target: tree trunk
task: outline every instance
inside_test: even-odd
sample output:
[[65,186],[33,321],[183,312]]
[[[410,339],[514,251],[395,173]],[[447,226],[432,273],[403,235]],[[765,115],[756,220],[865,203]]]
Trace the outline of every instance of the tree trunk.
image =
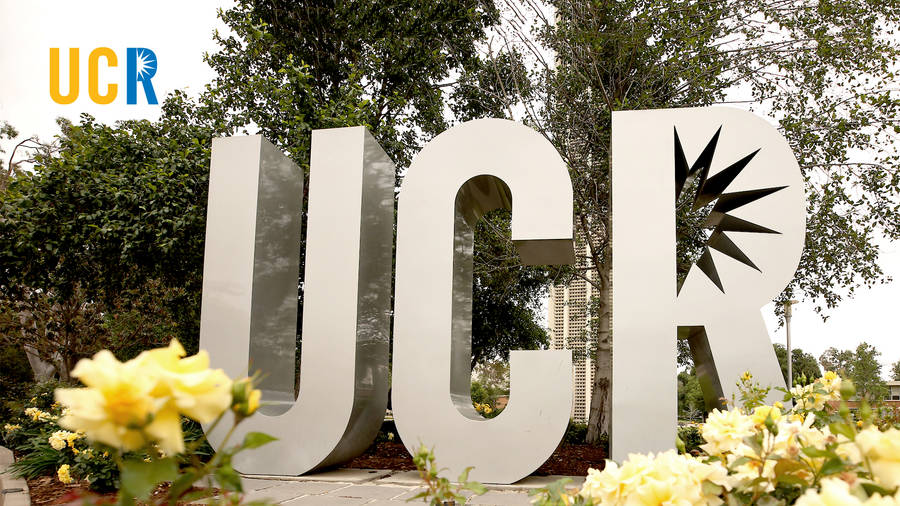
[[598,306],[599,315],[597,321],[597,348],[594,363],[595,368],[592,389],[592,394],[586,439],[588,444],[596,444],[600,442],[601,435],[609,432],[611,408],[611,389],[612,345],[610,322],[610,303],[609,283],[604,283],[599,295],[600,302]]

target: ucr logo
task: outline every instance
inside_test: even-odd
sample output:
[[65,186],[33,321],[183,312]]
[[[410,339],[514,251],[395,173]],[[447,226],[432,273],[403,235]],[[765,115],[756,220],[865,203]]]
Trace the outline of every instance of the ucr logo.
[[[138,84],[141,83],[148,104],[157,106],[158,102],[151,80],[157,72],[157,57],[152,50],[145,48],[126,48],[126,100],[129,105],[137,104]],[[60,90],[60,48],[50,48],[50,60],[49,64],[50,80],[49,90],[52,101],[64,105],[73,103],[79,96],[79,48],[69,48],[69,74],[68,93],[63,95]],[[112,103],[117,97],[118,85],[114,83],[107,84],[105,92],[101,93],[99,79],[100,59],[104,58],[106,67],[118,67],[118,59],[115,51],[107,47],[99,47],[91,51],[88,60],[88,90],[90,98],[94,103],[104,105]]]

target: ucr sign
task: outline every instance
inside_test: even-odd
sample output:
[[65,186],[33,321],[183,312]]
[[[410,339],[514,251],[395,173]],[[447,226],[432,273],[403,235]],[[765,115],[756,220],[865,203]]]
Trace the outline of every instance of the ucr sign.
[[[452,474],[473,465],[472,479],[508,484],[530,474],[550,456],[564,434],[571,408],[572,352],[558,350],[512,351],[510,403],[499,417],[487,421],[471,408],[470,385],[473,224],[485,213],[502,206],[512,210],[512,236],[524,264],[573,263],[572,188],[566,166],[550,143],[536,132],[509,120],[485,119],[460,124],[430,141],[410,166],[400,191],[397,225],[393,368],[388,365],[395,171],[393,163],[363,127],[314,131],[312,140],[299,397],[295,397],[296,318],[303,180],[300,169],[260,136],[218,139],[213,142],[201,322],[201,346],[209,351],[213,364],[235,377],[262,370],[264,399],[269,404],[237,431],[264,431],[282,441],[240,456],[234,466],[245,473],[295,475],[347,461],[368,447],[381,425],[391,376],[394,415],[399,434],[411,452],[420,442],[433,447]],[[786,285],[798,263],[804,234],[802,179],[790,149],[775,129],[749,113],[719,108],[614,113],[613,126],[614,312],[615,330],[612,443],[614,458],[635,451],[659,451],[673,446],[675,437],[675,336],[680,332],[689,338],[712,397],[729,393],[727,386],[747,368],[770,385],[781,384],[781,375],[758,309]],[[710,169],[746,148],[747,141],[761,148],[753,171],[727,181],[726,188],[786,186],[758,206],[734,196],[720,200],[741,201],[746,208],[714,209],[714,218],[742,213],[742,221],[780,226],[759,245],[734,238],[755,262],[753,269],[719,259],[718,250],[735,259],[720,237],[708,245],[715,250],[677,292],[674,271],[674,204],[679,170],[712,181]],[[700,138],[722,127],[714,158],[691,150]],[[708,280],[711,260],[718,269],[719,283]],[[209,437],[215,444],[223,435],[214,430]],[[720,234],[741,231],[722,225]]]

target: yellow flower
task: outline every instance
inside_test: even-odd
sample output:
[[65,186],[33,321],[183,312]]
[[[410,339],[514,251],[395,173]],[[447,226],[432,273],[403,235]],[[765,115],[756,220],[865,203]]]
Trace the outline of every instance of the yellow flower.
[[53,419],[52,415],[34,407],[30,407],[25,409],[24,414],[32,419],[32,421],[49,421]]
[[[153,376],[132,362],[122,364],[109,351],[103,350],[94,355],[93,359],[81,359],[70,375],[81,380],[88,388],[56,389],[56,400],[69,409],[59,421],[60,426],[72,430],[82,431],[91,439],[111,446],[134,450],[142,447],[146,442],[142,429],[146,428],[150,422],[157,423],[155,418],[163,403],[149,395],[155,384]],[[180,434],[180,421],[177,429]]]
[[603,472],[590,468],[579,495],[595,504],[655,505],[668,504],[676,505],[715,504],[722,502],[714,495],[707,496],[703,490],[703,482],[708,481],[719,486],[726,486],[727,470],[720,463],[706,464],[691,456],[678,454],[673,450],[655,455],[631,454],[621,467],[609,460]]
[[182,414],[204,423],[211,422],[229,407],[231,382],[221,370],[209,370],[209,356],[204,352],[183,359],[185,352],[176,339],[168,347],[147,351],[130,361],[121,364],[108,350],[101,351],[92,358],[79,361],[71,375],[81,380],[87,387],[78,389],[58,389],[56,393],[57,401],[67,407],[59,424],[65,428],[81,431],[90,439],[128,450],[135,450],[155,441],[161,450],[169,454],[180,453],[184,449],[181,421]]
[[64,484],[70,484],[74,481],[70,474],[70,467],[67,463],[58,468],[57,472],[57,476],[60,482]]
[[755,408],[751,417],[757,426],[761,426],[765,425],[767,419],[768,419],[776,423],[781,419],[782,415],[780,409],[777,407],[763,405]]
[[4,430],[8,432],[11,432],[19,429],[22,427],[18,424],[8,424],[8,423],[4,425]]
[[735,409],[727,411],[722,411],[714,409],[703,426],[701,434],[707,443],[700,447],[710,455],[720,455],[727,452],[732,452],[742,445],[744,438],[754,433],[754,420]]
[[827,478],[821,481],[821,491],[811,487],[796,501],[795,506],[895,506],[900,504],[900,497],[883,497],[877,493],[867,498],[864,493],[853,490],[847,482],[837,478]]
[[240,419],[251,415],[260,407],[261,391],[253,388],[253,378],[244,378],[244,379],[234,382],[232,386],[232,403],[231,408]]
[[900,430],[893,428],[881,433],[876,427],[873,426],[859,432],[856,438],[856,442],[863,455],[868,459],[876,483],[888,489],[893,489],[900,486]]
[[134,360],[142,368],[152,371],[158,378],[152,394],[156,398],[171,397],[181,413],[201,423],[210,423],[230,407],[232,382],[221,369],[209,369],[209,357],[207,352],[203,350],[192,356],[185,358],[186,352],[177,340],[173,339],[168,347],[143,352]]
[[74,442],[84,436],[84,434],[79,432],[65,432],[65,438],[69,446],[74,448]]
[[67,431],[56,431],[48,438],[48,442],[53,449],[59,451],[65,448],[67,445],[66,437]]

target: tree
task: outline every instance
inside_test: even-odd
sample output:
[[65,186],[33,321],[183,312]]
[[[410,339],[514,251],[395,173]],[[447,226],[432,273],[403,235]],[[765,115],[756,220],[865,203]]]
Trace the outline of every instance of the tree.
[[849,350],[839,350],[833,347],[829,347],[819,358],[819,362],[826,371],[832,371],[840,374],[845,377],[849,377],[855,357],[853,351]]
[[[498,88],[496,76],[516,72],[515,59],[498,66],[489,66],[478,49],[486,38],[486,30],[500,20],[494,2],[471,0],[450,3],[396,2],[325,3],[276,1],[256,2],[245,0],[220,15],[233,34],[215,37],[221,49],[206,58],[218,75],[205,102],[211,105],[208,115],[226,117],[228,126],[239,130],[249,124],[257,125],[260,132],[282,148],[302,167],[307,170],[311,129],[365,124],[397,165],[401,175],[422,144],[455,122],[483,116],[504,116],[503,103],[475,90]],[[484,217],[476,227],[473,282],[472,363],[507,357],[510,348],[534,349],[546,345],[547,334],[534,319],[553,271],[520,266],[509,234],[509,213],[501,210]],[[301,280],[304,262],[301,252]]]
[[686,419],[692,421],[702,421],[706,410],[703,394],[695,371],[692,367],[689,371],[685,371],[679,372],[678,377],[677,389],[678,395],[678,415],[680,419]]
[[[165,100],[160,121],[125,121],[112,126],[99,124],[86,115],[79,123],[62,122],[60,154],[48,152],[36,156],[34,173],[17,173],[3,197],[0,224],[0,291],[7,302],[20,300],[30,292],[53,298],[49,306],[69,304],[74,292],[83,294],[82,307],[114,307],[120,294],[152,280],[185,290],[170,306],[178,323],[178,336],[190,352],[197,344],[210,144],[212,137],[237,133],[253,125],[307,171],[312,129],[366,125],[403,170],[420,144],[449,125],[448,107],[466,119],[493,105],[458,92],[455,75],[478,76],[489,70],[477,51],[486,29],[499,18],[492,2],[469,1],[452,4],[359,2],[331,4],[244,0],[219,15],[230,29],[229,35],[215,35],[220,49],[206,58],[218,76],[196,102],[179,93]],[[521,268],[510,253],[509,214],[498,213],[478,225],[474,295],[475,303],[473,360],[505,357],[509,347],[534,348],[546,343],[546,334],[533,318],[547,283],[543,270]],[[4,126],[2,136],[16,134]],[[87,352],[80,347],[74,357]]]
[[[897,161],[897,112],[900,108],[893,66],[900,52],[895,36],[900,15],[896,2],[791,2],[754,0],[593,2],[584,0],[551,0],[547,9],[533,1],[511,8],[499,54],[529,54],[532,64],[531,82],[514,86],[512,90],[529,89],[532,94],[510,93],[508,108],[523,111],[523,118],[552,141],[569,166],[575,188],[577,230],[590,246],[588,262],[596,274],[588,279],[601,295],[597,309],[596,366],[588,441],[597,441],[608,425],[612,338],[609,330],[610,254],[609,145],[611,112],[619,110],[711,105],[737,98],[775,118],[794,151],[806,179],[809,217],[806,249],[796,278],[778,300],[801,296],[825,302],[816,309],[832,308],[857,286],[885,280],[877,261],[876,233],[895,239],[900,237],[900,225],[895,204],[900,188],[893,169]],[[692,263],[690,223],[679,223],[679,276],[683,276]],[[855,155],[856,150],[866,150],[865,158]]]
[[7,306],[42,299],[42,307],[108,308],[122,303],[122,296],[144,287],[151,279],[184,292],[168,301],[174,319],[180,323],[178,336],[190,348],[196,349],[210,141],[214,130],[187,119],[192,109],[181,94],[167,99],[160,122],[129,121],[113,126],[97,124],[90,116],[83,116],[79,125],[61,121],[62,134],[59,141],[59,155],[48,153],[36,155],[34,170],[20,173],[11,181],[0,202],[0,300]]
[[875,347],[865,342],[861,342],[857,347],[854,355],[854,359],[851,364],[849,377],[853,382],[856,387],[858,396],[872,401],[881,401],[887,392],[885,383],[881,376],[882,370],[882,366],[878,359],[881,354]]
[[841,350],[831,347],[825,351],[819,360],[825,370],[838,372],[841,376],[852,380],[856,387],[857,395],[861,398],[866,398],[872,401],[880,401],[887,391],[882,375],[882,366],[878,359],[881,354],[875,347],[865,342],[861,342],[855,350]]
[[[791,360],[793,379],[792,384],[798,384],[797,379],[802,376],[810,381],[823,375],[814,356],[804,352],[798,348],[791,349]],[[788,380],[787,367],[787,351],[785,346],[778,343],[774,343],[775,352],[786,384]]]
[[894,381],[900,381],[900,361],[896,361],[892,366],[891,371],[891,379]]

